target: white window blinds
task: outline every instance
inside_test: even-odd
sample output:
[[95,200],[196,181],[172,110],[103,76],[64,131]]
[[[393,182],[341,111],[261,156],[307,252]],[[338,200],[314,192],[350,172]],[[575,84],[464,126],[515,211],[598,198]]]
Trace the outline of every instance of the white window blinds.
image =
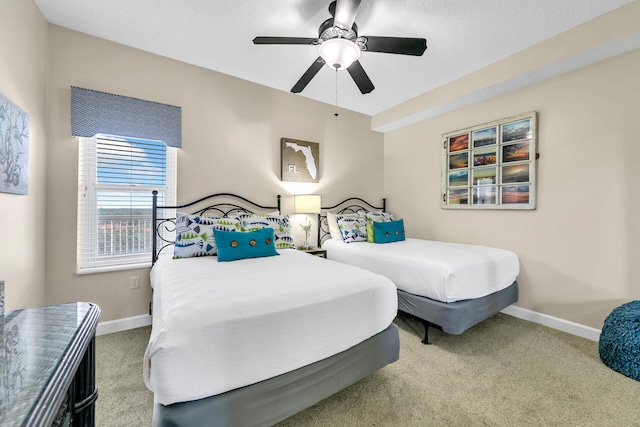
[[154,226],[151,219],[152,191],[158,190],[158,205],[175,205],[176,173],[176,149],[166,146],[164,142],[99,135],[93,138],[79,138],[78,242],[77,249],[77,274],[150,266]]

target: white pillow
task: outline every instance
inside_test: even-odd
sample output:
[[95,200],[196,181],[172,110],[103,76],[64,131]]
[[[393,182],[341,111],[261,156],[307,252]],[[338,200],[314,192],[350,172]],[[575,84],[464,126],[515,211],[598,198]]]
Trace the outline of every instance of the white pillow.
[[327,220],[329,228],[330,235],[332,239],[338,240],[342,240],[342,236],[339,228],[338,223],[336,216],[336,214],[334,213],[327,212]]

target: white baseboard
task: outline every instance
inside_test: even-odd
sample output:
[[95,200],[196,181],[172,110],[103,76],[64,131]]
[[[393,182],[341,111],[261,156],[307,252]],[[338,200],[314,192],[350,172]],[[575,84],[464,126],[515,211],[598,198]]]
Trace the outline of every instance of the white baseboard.
[[[529,321],[558,330],[594,341],[598,342],[601,331],[597,329],[562,319],[529,310],[512,305],[502,310],[501,312],[521,319]],[[151,315],[141,315],[137,316],[99,323],[96,331],[96,335],[103,335],[127,330],[151,325]]]
[[101,322],[97,325],[96,332],[97,336],[128,330],[151,325],[151,316],[147,314],[109,321],[105,322]]
[[601,330],[544,314],[536,312],[515,306],[512,305],[502,310],[501,312],[521,319],[529,321],[558,330],[594,341],[599,341]]

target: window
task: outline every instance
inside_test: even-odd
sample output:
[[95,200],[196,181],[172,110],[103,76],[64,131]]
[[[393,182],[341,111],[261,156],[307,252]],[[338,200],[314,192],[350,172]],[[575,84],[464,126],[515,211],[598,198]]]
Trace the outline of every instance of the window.
[[175,205],[176,173],[176,149],[157,141],[98,135],[93,138],[79,138],[79,171],[77,269],[78,274],[117,270],[150,266],[151,260],[153,226],[151,212],[153,190],[158,190],[158,204]]

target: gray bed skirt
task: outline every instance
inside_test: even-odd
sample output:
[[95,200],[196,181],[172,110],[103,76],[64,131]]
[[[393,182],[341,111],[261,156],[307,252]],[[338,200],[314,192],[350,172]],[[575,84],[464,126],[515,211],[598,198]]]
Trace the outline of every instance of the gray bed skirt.
[[330,396],[385,366],[398,360],[399,356],[399,336],[397,326],[392,323],[388,328],[363,342],[343,352],[312,364],[258,383],[199,400],[168,405],[154,404],[153,425],[166,427],[175,426],[270,426]]
[[509,287],[481,298],[446,303],[398,290],[398,310],[407,313],[441,328],[444,332],[455,335],[459,335],[467,329],[505,308],[518,300],[518,286],[515,280]]

